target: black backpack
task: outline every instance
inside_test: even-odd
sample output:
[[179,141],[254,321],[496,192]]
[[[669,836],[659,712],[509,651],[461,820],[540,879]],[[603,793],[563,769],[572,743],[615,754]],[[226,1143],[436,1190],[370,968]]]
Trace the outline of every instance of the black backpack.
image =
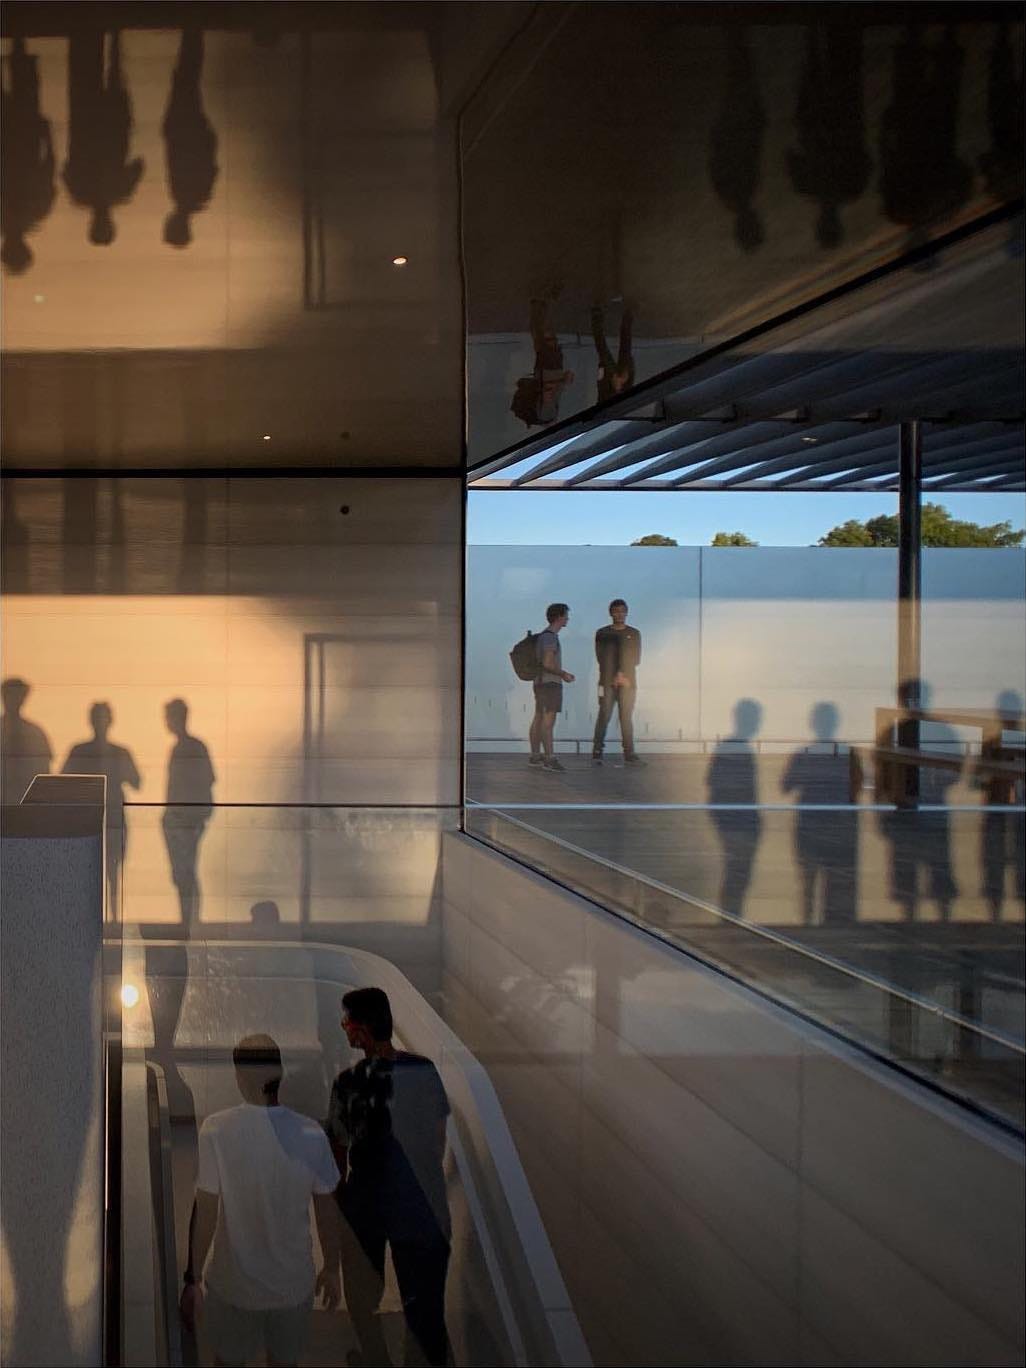
[[526,681],[533,681],[537,679],[541,671],[541,666],[538,656],[536,635],[529,630],[525,637],[516,643],[510,652],[510,658],[514,671],[519,678]]

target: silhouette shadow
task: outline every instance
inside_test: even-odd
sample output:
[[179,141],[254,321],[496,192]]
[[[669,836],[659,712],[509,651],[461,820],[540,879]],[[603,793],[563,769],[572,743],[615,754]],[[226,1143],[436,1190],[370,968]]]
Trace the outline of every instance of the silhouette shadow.
[[170,96],[162,127],[166,148],[167,179],[174,208],[164,224],[164,242],[182,249],[192,241],[191,217],[206,208],[211,199],[219,168],[216,161],[217,137],[203,107],[201,83],[204,50],[202,30],[186,29],[182,33]]
[[762,831],[762,816],[755,806],[758,802],[758,782],[755,751],[750,743],[759,730],[762,720],[762,705],[751,698],[738,700],[734,708],[734,734],[717,743],[707,771],[706,781],[708,801],[712,804],[750,804],[747,810],[712,808],[709,815],[718,835],[723,850],[723,868],[719,897],[720,909],[743,917],[745,900],[751,879],[755,856]]
[[5,63],[7,78],[4,82],[0,118],[0,163],[2,167],[3,191],[0,201],[0,228],[3,240],[0,250],[0,260],[10,274],[22,274],[33,263],[34,255],[25,238],[42,223],[52,209],[56,195],[55,162],[50,123],[41,113],[38,60],[26,52],[23,37],[14,37],[10,54]]
[[90,739],[72,746],[62,768],[62,774],[103,774],[107,781],[107,804],[106,869],[109,919],[119,921],[120,869],[127,846],[128,830],[124,815],[124,789],[126,785],[137,791],[141,788],[141,778],[130,750],[107,739],[113,723],[113,711],[107,702],[96,702],[90,707],[89,720],[94,732]]
[[[982,877],[981,892],[987,902],[992,921],[1000,920],[1005,895],[1006,871],[1010,870],[1017,900],[1026,906],[1026,823],[1022,812],[1010,808],[1006,811],[1000,810],[1000,805],[1010,805],[1023,798],[1016,781],[1007,777],[981,775],[979,781],[988,809],[982,815],[980,857]],[[1026,705],[1021,694],[1013,690],[1005,690],[996,697],[995,706],[998,712],[1019,715],[1021,730],[1026,724]],[[1000,755],[1010,758],[1021,752],[1002,749]]]
[[965,56],[950,25],[934,45],[927,47],[922,26],[910,25],[894,50],[892,100],[882,115],[879,151],[880,172],[879,185],[885,216],[908,230],[908,247],[914,247],[926,241],[929,227],[953,214],[968,201],[972,187],[972,169],[959,157],[957,147],[958,116]]
[[[858,811],[854,808],[842,811],[817,812],[814,805],[835,802],[829,786],[829,758],[802,748],[791,756],[781,781],[782,791],[795,794],[799,805],[795,813],[794,850],[802,881],[802,919],[805,925],[849,924],[856,920]],[[835,740],[839,723],[839,713],[833,702],[816,703],[810,713],[810,726],[817,743],[827,743]]]
[[[904,807],[893,808],[880,813],[879,830],[889,847],[889,873],[890,895],[899,905],[906,921],[916,920],[921,885],[926,883],[922,896],[935,902],[942,920],[949,920],[959,891],[952,869],[950,819],[946,806],[950,788],[959,782],[959,771],[926,767],[920,771],[921,799],[937,808],[926,812]],[[929,728],[929,734],[921,737],[921,746],[948,748],[958,740],[952,728],[943,723],[920,723],[920,729]],[[930,706],[930,687],[924,681],[906,681],[899,692],[901,698],[918,698],[918,707],[925,709]]]
[[52,746],[46,733],[41,727],[21,715],[30,690],[30,685],[20,678],[9,677],[0,684],[0,695],[3,710],[0,719],[0,758],[2,762],[2,800],[4,804],[18,804],[36,775],[49,773],[53,754]]
[[822,248],[837,248],[845,238],[840,207],[861,197],[869,185],[872,167],[866,145],[863,92],[863,41],[861,29],[838,24],[810,25],[806,31],[806,48],[795,117],[798,145],[786,154],[793,189],[819,203],[820,212],[816,228],[817,240]]
[[116,31],[108,38],[104,33],[71,32],[68,49],[68,90],[69,112],[68,156],[63,171],[64,184],[75,203],[90,210],[89,240],[96,245],[110,245],[117,234],[111,210],[128,202],[138,186],[144,167],[143,158],[128,159],[133,124],[130,99],[121,77],[120,36]]
[[731,25],[726,32],[726,74],[720,110],[712,127],[708,163],[710,179],[715,193],[734,216],[734,237],[743,251],[751,253],[761,246],[765,237],[763,223],[753,203],[759,185],[767,115],[759,92],[755,67],[746,30],[740,25]]

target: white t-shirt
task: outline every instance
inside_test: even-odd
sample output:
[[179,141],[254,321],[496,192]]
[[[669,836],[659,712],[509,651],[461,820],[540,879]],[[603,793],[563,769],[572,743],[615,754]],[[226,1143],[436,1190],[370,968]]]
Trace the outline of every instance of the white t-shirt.
[[219,1219],[205,1271],[205,1282],[226,1302],[245,1309],[266,1310],[298,1306],[312,1295],[315,1281],[310,1221],[311,1195],[333,1193],[341,1177],[322,1126],[287,1107],[245,1104],[211,1115],[201,1126],[198,1139],[198,1189],[221,1197]]

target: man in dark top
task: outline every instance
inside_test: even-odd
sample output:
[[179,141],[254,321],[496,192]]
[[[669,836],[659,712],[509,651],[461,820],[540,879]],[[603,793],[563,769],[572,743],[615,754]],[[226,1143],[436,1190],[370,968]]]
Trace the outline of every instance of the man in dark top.
[[364,1060],[340,1074],[333,1085],[326,1128],[343,1179],[338,1196],[343,1216],[342,1267],[346,1303],[356,1331],[364,1364],[390,1364],[377,1310],[383,1293],[386,1243],[390,1248],[406,1321],[406,1362],[425,1361],[430,1365],[446,1365],[448,1350],[444,1303],[451,1234],[443,1166],[449,1105],[438,1072],[429,1059],[394,1048],[392,1015],[387,995],[379,988],[359,988],[343,995],[342,1025],[351,1047],[363,1051]]
[[592,760],[594,765],[602,765],[605,735],[614,704],[618,710],[625,764],[645,765],[635,754],[632,721],[637,689],[636,671],[641,659],[641,633],[627,624],[628,606],[623,599],[614,599],[609,605],[611,624],[597,630],[595,638],[595,648],[599,671],[598,696],[598,712],[593,742]]

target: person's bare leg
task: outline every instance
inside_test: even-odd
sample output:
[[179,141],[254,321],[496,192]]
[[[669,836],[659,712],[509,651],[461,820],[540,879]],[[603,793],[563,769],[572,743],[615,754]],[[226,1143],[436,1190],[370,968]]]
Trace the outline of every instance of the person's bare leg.
[[551,760],[553,756],[553,730],[556,717],[556,712],[546,711],[541,715],[541,728],[540,737],[542,750],[546,760]]
[[542,715],[540,710],[536,707],[535,712],[530,725],[529,736],[530,751],[532,756],[537,756],[541,754],[542,739]]

